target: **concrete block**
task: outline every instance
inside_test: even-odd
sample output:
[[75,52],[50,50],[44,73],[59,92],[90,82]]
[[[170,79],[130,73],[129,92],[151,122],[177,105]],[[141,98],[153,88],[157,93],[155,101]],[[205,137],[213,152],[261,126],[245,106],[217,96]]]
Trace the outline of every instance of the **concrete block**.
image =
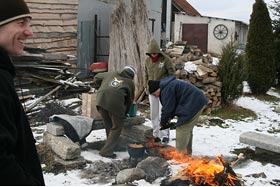
[[134,140],[134,141],[143,142],[147,142],[148,138],[153,136],[153,129],[150,127],[143,125],[133,125],[129,126],[124,126],[121,134],[122,136],[130,138]]
[[257,147],[262,149],[277,153],[280,153],[280,146],[279,141],[280,143],[280,137],[277,137],[264,134],[250,131],[248,132],[242,133],[239,138],[239,141],[242,143]]
[[80,156],[81,152],[80,146],[73,142],[69,139],[63,136],[55,136],[47,132],[45,132],[43,138],[43,142],[50,146],[50,147],[53,151],[55,153],[60,157],[65,160],[72,160],[77,158]]
[[49,123],[47,123],[46,127],[46,131],[53,135],[58,136],[63,136],[65,133],[63,125],[59,124],[60,123],[51,122]]
[[[145,118],[141,116],[136,116],[134,117],[129,117],[124,120],[124,127],[129,126],[129,127],[132,126],[142,124],[145,122]],[[104,124],[103,120],[95,120],[94,125],[93,123],[92,129],[95,130],[104,129]]]

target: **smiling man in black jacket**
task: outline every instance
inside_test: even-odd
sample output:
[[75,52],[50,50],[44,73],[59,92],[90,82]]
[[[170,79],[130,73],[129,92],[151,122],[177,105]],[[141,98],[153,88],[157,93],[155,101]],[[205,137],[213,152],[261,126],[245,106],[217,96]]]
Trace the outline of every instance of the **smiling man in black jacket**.
[[35,141],[26,115],[16,93],[13,80],[15,76],[15,70],[10,58],[10,56],[18,56],[23,54],[24,42],[27,38],[31,37],[33,33],[30,28],[30,24],[31,16],[28,8],[26,4],[23,0],[1,0],[0,3],[0,185],[9,186],[34,186],[44,185],[44,181],[41,166],[35,145]]

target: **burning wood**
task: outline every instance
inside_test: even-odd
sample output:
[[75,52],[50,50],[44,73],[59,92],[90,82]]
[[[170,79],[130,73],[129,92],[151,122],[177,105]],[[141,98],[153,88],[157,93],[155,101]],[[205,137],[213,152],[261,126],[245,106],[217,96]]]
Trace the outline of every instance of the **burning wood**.
[[186,167],[176,175],[167,180],[163,181],[163,185],[177,185],[175,186],[182,185],[196,185],[203,186],[201,185],[212,186],[241,186],[242,182],[241,180],[232,169],[232,164],[226,161],[222,156],[218,156],[214,159],[204,158],[196,158],[189,155],[185,153],[181,153],[177,152],[175,148],[170,148],[168,149],[161,149],[160,151],[164,158],[174,160],[178,163],[182,164],[187,162],[187,167]]

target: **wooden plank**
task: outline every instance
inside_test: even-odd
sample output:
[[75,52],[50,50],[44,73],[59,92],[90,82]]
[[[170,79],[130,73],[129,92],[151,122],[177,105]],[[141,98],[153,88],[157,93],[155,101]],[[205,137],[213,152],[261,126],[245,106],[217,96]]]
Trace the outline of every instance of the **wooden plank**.
[[52,10],[61,9],[67,9],[78,10],[78,5],[61,4],[48,4],[32,3],[28,3],[28,6],[30,10],[37,9],[48,9]]
[[68,41],[70,42],[66,41],[59,42],[47,43],[39,43],[33,44],[33,46],[37,46],[37,47],[45,49],[56,48],[61,48],[65,47],[63,48],[76,47],[77,45],[77,41],[75,40],[76,41],[72,40],[74,41]]
[[31,24],[32,27],[37,26],[45,27],[50,26],[55,26],[59,25],[62,26],[77,26],[77,21],[76,19],[70,20],[46,20],[32,19]]
[[37,32],[33,31],[33,37],[31,38],[51,38],[68,37],[77,38],[77,32],[68,33],[52,32],[44,32],[46,33],[41,32]]
[[73,13],[69,14],[71,13],[63,14],[54,14],[50,13],[46,14],[32,13],[32,18],[36,20],[40,19],[43,20],[54,20],[52,19],[57,20],[73,20],[77,19],[77,13],[75,14]]
[[27,43],[32,43],[36,44],[47,43],[62,42],[66,42],[64,41],[76,43],[76,39],[72,38],[64,38],[60,37],[62,38],[33,38],[29,39]]
[[60,32],[64,33],[69,32],[69,33],[73,32],[77,32],[77,27],[75,26],[50,26],[46,27],[38,26],[34,26],[33,28],[32,26],[32,31],[35,32]]
[[77,9],[31,9],[29,10],[33,13],[31,14],[70,14],[74,13],[72,14],[77,14]]
[[28,4],[30,3],[34,3],[49,4],[71,4],[78,5],[78,0],[26,0],[24,1]]

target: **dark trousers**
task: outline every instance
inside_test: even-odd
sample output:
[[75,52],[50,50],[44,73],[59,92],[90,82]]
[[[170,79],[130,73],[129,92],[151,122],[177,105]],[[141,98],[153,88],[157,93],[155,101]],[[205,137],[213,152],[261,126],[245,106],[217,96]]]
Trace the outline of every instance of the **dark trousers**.
[[98,110],[101,115],[102,115],[104,122],[105,129],[106,131],[107,139],[104,146],[100,151],[99,154],[103,156],[109,156],[113,154],[114,150],[116,147],[123,127],[124,121],[124,119],[117,116],[106,110],[101,107],[98,107]]

